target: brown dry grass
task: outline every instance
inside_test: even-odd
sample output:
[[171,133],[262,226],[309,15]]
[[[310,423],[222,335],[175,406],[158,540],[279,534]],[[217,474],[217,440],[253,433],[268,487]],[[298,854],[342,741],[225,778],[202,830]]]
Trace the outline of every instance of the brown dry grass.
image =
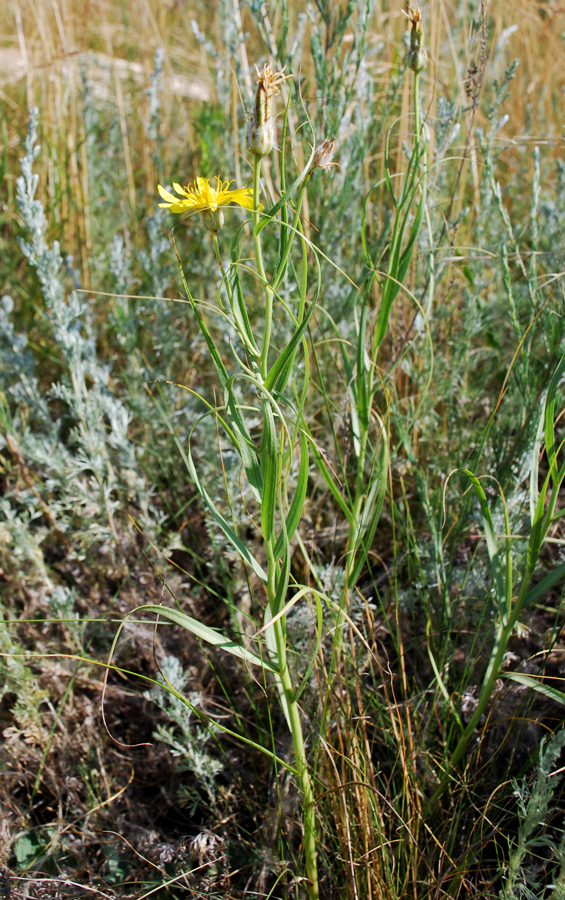
[[[76,240],[87,272],[90,249],[84,129],[81,112],[79,59],[84,59],[96,92],[114,97],[119,111],[127,184],[123,185],[133,211],[136,205],[136,187],[141,181],[152,194],[156,178],[141,125],[147,102],[143,89],[151,74],[155,49],[161,46],[165,52],[164,70],[168,80],[163,96],[162,130],[176,147],[192,141],[191,121],[194,104],[213,96],[213,74],[205,52],[195,40],[190,21],[194,18],[213,41],[221,42],[220,3],[189,8],[179,0],[129,0],[121,4],[97,0],[13,0],[5,5],[0,43],[0,97],[9,112],[5,132],[9,147],[17,148],[28,108],[38,104],[51,149],[48,182],[54,193],[56,161],[67,160],[60,189],[63,202],[62,214],[69,248]],[[512,85],[508,121],[498,138],[512,148],[527,142],[560,138],[559,112],[565,87],[565,69],[558,64],[562,57],[565,8],[533,0],[525,0],[517,6],[510,0],[486,3],[489,22],[490,78],[502,75],[506,58],[518,57],[521,65]],[[444,83],[452,94],[453,83],[458,85],[459,103],[466,106],[465,83],[469,65],[479,57],[479,37],[469,1],[431,0],[426,14],[431,60],[429,75],[437,83],[429,110],[434,116],[436,99]],[[398,21],[402,1],[379,4],[374,16],[373,41],[398,41]],[[266,49],[253,37],[237,51],[244,68]],[[234,114],[238,115],[241,96],[247,100],[252,78],[246,76],[243,85],[232,84]],[[507,55],[497,54],[496,43],[506,28],[515,24],[519,28],[508,37]],[[254,35],[248,10],[242,9],[241,33]],[[378,73],[379,81],[386,80],[393,53]],[[467,37],[463,47],[454,36],[454,31]],[[275,30],[280,8],[270,13]],[[303,70],[307,77],[310,62],[304,55]],[[69,206],[67,196],[78,197],[78,202]],[[290,13],[295,19],[299,5]],[[403,104],[408,109],[408,93]]]

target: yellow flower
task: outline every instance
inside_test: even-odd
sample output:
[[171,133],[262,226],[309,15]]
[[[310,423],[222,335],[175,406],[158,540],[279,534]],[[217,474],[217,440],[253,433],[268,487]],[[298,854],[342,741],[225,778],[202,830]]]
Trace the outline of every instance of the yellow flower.
[[158,205],[162,208],[170,208],[172,212],[184,212],[189,210],[200,211],[209,210],[214,212],[220,207],[226,206],[234,202],[245,208],[253,209],[253,203],[252,190],[248,188],[229,190],[231,181],[222,182],[218,176],[216,188],[212,187],[208,179],[197,177],[193,185],[189,184],[185,189],[177,183],[173,184],[174,189],[182,199],[177,198],[158,184],[158,189],[161,196],[166,202]]
[[[197,177],[193,184],[189,184],[184,188],[176,182],[172,185],[179,197],[176,197],[159,184],[158,189],[160,196],[166,202],[158,204],[160,208],[168,208],[173,213],[196,212],[204,212],[205,226],[212,231],[217,231],[223,224],[223,213],[221,208],[235,203],[247,209],[253,209],[253,191],[249,188],[229,190],[231,181],[223,182],[216,176],[217,187],[213,187],[207,178]],[[259,210],[264,209],[260,203]]]

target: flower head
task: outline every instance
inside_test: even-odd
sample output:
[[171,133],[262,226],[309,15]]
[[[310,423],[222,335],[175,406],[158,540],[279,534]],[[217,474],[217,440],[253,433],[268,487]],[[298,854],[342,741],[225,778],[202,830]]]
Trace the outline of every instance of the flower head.
[[247,209],[253,209],[253,194],[250,188],[229,190],[231,181],[222,182],[216,175],[216,187],[213,187],[207,178],[197,177],[193,183],[187,185],[185,189],[179,183],[174,183],[173,188],[180,197],[176,197],[159,184],[158,189],[160,196],[166,202],[158,204],[160,208],[168,208],[172,213],[199,212],[204,213],[204,224],[211,231],[216,231],[223,226],[223,214],[222,207],[228,206],[235,203]]
[[290,75],[285,75],[283,70],[279,72],[273,72],[266,62],[261,72],[256,65],[257,79],[257,88],[254,107],[249,123],[247,142],[248,149],[256,156],[261,157],[267,155],[272,152],[274,145],[274,134],[275,120],[272,113],[273,99],[280,91],[280,87]]
[[401,10],[411,24],[410,42],[406,60],[406,66],[416,73],[418,73],[426,67],[427,61],[427,52],[424,43],[424,35],[421,10],[408,8],[407,11]]

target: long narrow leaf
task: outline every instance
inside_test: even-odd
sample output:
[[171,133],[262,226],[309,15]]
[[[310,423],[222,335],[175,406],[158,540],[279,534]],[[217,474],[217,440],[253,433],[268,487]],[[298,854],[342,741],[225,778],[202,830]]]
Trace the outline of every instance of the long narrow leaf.
[[565,578],[565,562],[557,566],[526,594],[524,605],[530,605],[536,602],[542,598],[557,584]]
[[231,425],[237,437],[237,446],[246,474],[249,484],[257,501],[261,502],[263,487],[263,481],[256,448],[251,439],[242,413],[233,389],[234,378],[228,380],[225,391],[226,395],[225,402]]
[[[309,469],[308,441],[305,433],[302,431],[300,436],[301,446],[301,452],[300,467],[295,492],[286,520],[286,539],[289,543],[299,524],[303,509],[306,495]],[[283,548],[283,533],[277,539],[274,550],[274,555],[276,559],[281,555]]]
[[275,507],[279,477],[276,428],[270,399],[266,397],[263,401],[264,419],[264,427],[261,450],[263,475],[263,493],[261,503],[261,524],[264,541],[271,541],[273,535]]
[[201,481],[195,466],[189,445],[186,452],[179,441],[177,441],[177,445],[182,454],[184,460],[193,481],[210,512],[226,536],[238,552],[243,560],[248,564],[263,583],[267,583],[267,576],[263,569],[217,508]]
[[560,704],[565,705],[565,693],[559,691],[540,681],[538,681],[530,676],[521,673],[511,672],[502,672],[501,675],[508,679],[523,685],[543,695]]
[[385,425],[381,422],[381,430],[380,445],[377,449],[375,464],[371,476],[371,483],[364,506],[357,539],[362,548],[362,552],[356,561],[349,577],[349,588],[353,587],[359,578],[364,564],[368,563],[368,554],[370,550],[383,507],[387,484],[389,461],[388,437]]
[[199,639],[247,662],[253,664],[277,674],[277,668],[254,652],[231,640],[224,635],[177,609],[152,604],[148,604],[137,607],[136,612],[146,611],[161,616],[191,632]]
[[232,280],[233,284],[231,293],[232,301],[232,311],[242,339],[249,352],[256,358],[260,358],[260,351],[256,344],[249,320],[246,305],[241,286],[241,282],[239,276],[236,266],[237,262],[232,264],[233,272]]
[[563,372],[565,368],[565,357],[562,357],[551,379],[548,389],[545,407],[545,448],[550,469],[554,472],[553,479],[555,485],[557,473],[556,458],[556,446],[554,426],[554,415],[556,395]]
[[338,487],[335,483],[332,473],[321,452],[311,436],[307,435],[309,441],[313,449],[313,457],[326,484],[344,515],[350,524],[352,521],[352,512]]
[[308,325],[316,306],[315,299],[310,305],[303,320],[298,326],[288,345],[275,362],[268,373],[265,383],[266,388],[270,391],[274,389],[280,389],[278,384],[279,380],[282,381],[282,376],[287,362],[293,355],[302,336]]

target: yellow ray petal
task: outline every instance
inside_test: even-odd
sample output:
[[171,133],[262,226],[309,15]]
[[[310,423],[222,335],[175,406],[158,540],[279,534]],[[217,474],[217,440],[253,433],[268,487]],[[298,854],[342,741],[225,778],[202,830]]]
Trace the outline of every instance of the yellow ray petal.
[[162,198],[170,203],[177,203],[178,199],[159,184],[158,189],[159,193]]

